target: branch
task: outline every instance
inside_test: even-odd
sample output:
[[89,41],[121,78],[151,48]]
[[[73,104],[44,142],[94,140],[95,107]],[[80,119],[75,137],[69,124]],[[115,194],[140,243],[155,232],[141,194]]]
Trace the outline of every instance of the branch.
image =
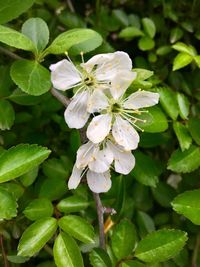
[[52,87],[51,91],[50,91],[53,96],[62,104],[66,107],[69,105],[70,101],[70,99],[65,96],[55,89],[53,88]]
[[194,250],[192,257],[192,267],[197,267],[197,260],[200,244],[200,234],[198,234],[196,240],[196,242]]
[[0,242],[2,254],[3,259],[4,263],[4,267],[9,267],[9,264],[7,258],[6,253],[4,248],[3,237],[4,236],[0,235]]
[[12,58],[18,60],[18,59],[22,59],[23,58],[14,53],[2,47],[0,47],[0,52],[6,55],[7,55]]

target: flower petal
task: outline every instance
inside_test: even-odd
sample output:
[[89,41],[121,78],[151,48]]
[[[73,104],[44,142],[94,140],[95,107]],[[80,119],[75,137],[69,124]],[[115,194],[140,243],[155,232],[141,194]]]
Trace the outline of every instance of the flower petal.
[[102,110],[107,108],[109,104],[108,102],[108,98],[106,96],[102,91],[97,89],[97,90],[94,91],[89,99],[87,107],[87,111],[90,113],[100,112]]
[[80,81],[81,83],[81,76],[80,74],[74,65],[66,59],[60,61],[55,64],[53,64],[50,66],[51,74],[51,79],[53,86],[57,89],[62,90],[64,91],[76,86]]
[[109,141],[108,146],[113,153],[114,161],[114,163],[115,171],[122,174],[126,175],[131,172],[135,165],[135,159],[131,151],[125,151],[119,146],[114,144],[110,142]]
[[74,128],[79,129],[83,127],[86,123],[90,115],[87,111],[87,104],[89,96],[89,92],[88,91],[84,91],[80,93],[79,93],[76,95],[75,95],[65,111],[64,115],[66,123],[68,124],[69,128]]
[[95,150],[99,149],[90,141],[80,147],[79,148],[77,152],[76,165],[79,168],[85,168],[89,163],[89,162],[93,160],[93,155],[95,154]]
[[119,116],[116,116],[115,121],[112,128],[112,134],[116,142],[120,145],[126,150],[132,150],[137,148],[139,141],[139,136],[137,132],[131,125],[129,122],[123,119]]
[[147,91],[140,91],[140,90],[130,95],[124,103],[124,108],[129,109],[137,109],[141,108],[148,107],[155,105],[159,102],[159,95],[158,93],[154,93]]
[[71,189],[75,189],[77,188],[79,184],[81,179],[81,175],[83,170],[81,169],[79,169],[75,166],[77,165],[74,165],[71,176],[70,177],[68,183],[68,188]]
[[110,90],[112,95],[114,99],[119,99],[125,92],[132,82],[136,77],[137,73],[135,72],[124,70],[122,70],[118,72],[112,80],[111,85],[111,86]]
[[100,193],[107,192],[111,187],[111,185],[110,172],[108,171],[104,173],[96,173],[89,170],[88,169],[87,176],[87,182],[90,189],[92,191],[96,193]]
[[108,114],[102,114],[104,115],[99,115],[93,118],[89,125],[87,129],[87,135],[88,139],[94,143],[99,143],[105,139],[105,138],[109,133],[111,128],[111,124],[112,116]]
[[93,156],[93,160],[89,163],[89,169],[94,172],[99,173],[103,173],[109,170],[111,164],[113,160],[113,154],[111,150],[107,147],[106,147],[101,150],[97,150],[99,151]]

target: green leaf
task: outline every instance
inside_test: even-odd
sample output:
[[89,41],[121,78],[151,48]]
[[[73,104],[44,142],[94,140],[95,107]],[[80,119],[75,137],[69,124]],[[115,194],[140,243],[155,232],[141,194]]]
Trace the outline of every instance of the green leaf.
[[1,187],[0,188],[0,199],[1,203],[0,208],[0,220],[4,219],[9,220],[17,215],[17,204],[15,199],[11,194]]
[[26,187],[30,186],[34,182],[38,175],[39,168],[37,167],[36,167],[32,169],[28,172],[24,174],[19,178],[20,180],[20,181],[24,187]]
[[138,211],[136,221],[137,219],[137,224],[139,228],[139,232],[141,237],[143,237],[147,235],[147,234],[152,232],[155,231],[155,227],[153,219],[146,213],[142,212],[143,211]]
[[196,190],[188,191],[183,193],[179,195],[173,200],[172,205],[173,209],[178,213],[183,215],[190,220],[195,224],[200,225],[200,189],[198,189]]
[[190,103],[188,99],[184,94],[178,93],[177,94],[177,100],[179,108],[179,112],[182,119],[188,119],[188,117],[190,109]]
[[171,46],[167,45],[162,45],[164,46],[160,46],[156,51],[156,54],[160,56],[162,56],[166,55],[172,51],[172,50]]
[[37,49],[37,51],[41,51],[45,48],[49,41],[49,30],[47,25],[45,21],[40,18],[29,18],[22,26],[22,33],[32,40],[32,41],[35,45]]
[[53,178],[48,178],[44,179],[39,190],[39,197],[42,197],[47,198],[52,201],[55,200],[59,199],[67,192],[67,188],[66,181],[63,179],[59,179],[56,177],[51,177]]
[[51,151],[46,148],[35,145],[21,144],[19,145],[11,148],[2,154],[1,153],[0,160],[0,183],[11,180],[27,172],[41,163],[49,156],[50,152]]
[[143,36],[145,37],[142,37],[139,39],[138,46],[140,50],[145,51],[150,50],[154,48],[155,44],[154,40],[147,36]]
[[178,116],[179,113],[177,100],[176,99],[176,95],[170,88],[166,87],[159,87],[155,90],[159,93],[160,97],[160,102],[163,108],[170,117],[174,120],[176,120]]
[[181,150],[183,151],[189,148],[192,143],[192,139],[186,127],[186,126],[179,122],[174,122],[173,124],[173,128],[178,139]]
[[143,18],[142,20],[142,24],[144,28],[145,33],[151,38],[154,38],[156,32],[156,28],[154,23],[153,20],[152,20],[149,18]]
[[1,188],[6,191],[12,195],[14,199],[18,200],[23,194],[25,190],[24,190],[23,186],[17,183],[10,181],[11,182],[4,183],[0,185],[0,189]]
[[185,244],[187,240],[187,235],[185,232],[178,230],[169,229],[165,229],[157,231],[151,233],[138,243],[138,245],[135,252],[135,256],[139,259],[145,262],[162,262],[167,260],[173,257],[182,249]]
[[50,178],[65,179],[69,176],[69,171],[70,171],[64,163],[59,159],[54,158],[50,159],[45,162],[44,163],[42,167],[43,171],[46,176]]
[[197,169],[200,165],[200,148],[193,145],[187,150],[186,149],[183,153],[180,149],[175,150],[172,154],[168,162],[168,166],[167,169],[169,169],[175,172],[182,173],[186,173],[191,172]]
[[[162,173],[162,169],[158,161],[155,161],[154,159],[147,155],[139,151],[136,151],[134,154],[136,160],[136,164],[134,168],[131,173],[136,180],[145,185],[151,186],[155,187],[158,181],[158,176]],[[144,169],[144,165],[146,166]]]
[[91,224],[81,217],[76,215],[69,215],[61,218],[58,223],[59,227],[68,234],[73,236],[75,238],[85,243],[93,243],[95,235],[94,230]]
[[169,185],[161,181],[160,181],[157,186],[157,187],[152,189],[152,191],[154,198],[161,206],[166,208],[171,207],[171,204],[170,204],[174,197],[175,197],[176,193],[175,189]]
[[52,43],[44,52],[45,56],[47,54],[61,54],[67,51],[71,52],[73,54],[80,54],[80,52],[84,52],[85,53],[93,50],[102,44],[102,37],[96,32],[90,29],[74,29],[65,32],[59,35]]
[[35,105],[42,101],[41,97],[32,96],[27,94],[28,93],[25,93],[18,88],[14,90],[12,94],[8,97],[8,99],[15,103],[19,104],[20,105],[28,106],[31,105]]
[[132,26],[128,26],[130,27],[127,27],[120,31],[119,36],[120,38],[131,39],[135,38],[136,37],[143,36],[144,34],[141,30],[136,27]]
[[188,122],[188,128],[191,135],[195,142],[199,145],[200,145],[200,119],[196,118],[190,118]]
[[112,12],[113,16],[122,24],[120,25],[127,26],[128,26],[129,23],[127,14],[122,10],[120,9],[114,9]]
[[40,199],[36,199],[30,202],[29,204],[23,212],[26,217],[30,220],[34,221],[35,220],[41,219],[45,217],[50,217],[54,214],[53,213],[54,208],[50,200],[43,198],[38,198]]
[[3,24],[7,22],[16,18],[23,13],[33,5],[34,1],[35,0],[22,0],[24,1],[18,0],[10,0],[8,1],[0,0],[0,24]]
[[0,25],[0,42],[1,42],[10,46],[20,49],[28,51],[34,51],[35,49],[35,47],[32,41],[24,35],[21,33],[10,28]]
[[89,206],[89,203],[86,198],[85,200],[83,197],[74,195],[61,200],[58,204],[57,207],[59,211],[67,213],[76,212],[77,212],[81,211],[85,209]]
[[133,250],[135,246],[136,240],[136,233],[135,226],[129,221],[125,219],[118,224],[116,226],[113,231],[113,233],[111,239],[112,249],[117,259],[119,260],[126,257],[130,255]]
[[89,255],[90,262],[93,267],[110,267],[112,266],[111,261],[108,255],[104,250],[99,248],[96,248],[92,250]]
[[123,262],[121,266],[122,267],[144,267],[147,265],[144,265],[144,264],[134,260],[130,260],[130,261]]
[[173,71],[180,69],[186,66],[192,62],[193,58],[193,57],[186,53],[182,52],[178,54],[175,58],[173,62]]
[[44,218],[35,222],[28,227],[22,235],[22,236],[19,242],[18,249],[18,255],[23,256],[27,256],[31,257],[32,256],[36,253],[48,242],[55,232],[57,228],[57,222],[55,218]]
[[196,56],[193,57],[193,58],[199,69],[200,67],[200,55]]
[[1,100],[0,101],[0,130],[9,130],[12,126],[14,122],[15,118],[15,112],[12,105],[11,105],[9,101],[3,99]]
[[170,43],[172,43],[172,44],[176,42],[180,39],[181,39],[184,33],[182,29],[178,27],[174,28],[173,28],[170,33]]
[[36,61],[24,60],[17,60],[19,61],[15,61],[11,68],[11,76],[13,80],[21,90],[28,94],[36,96],[41,95],[45,93],[51,88],[50,73],[49,71],[37,62]]
[[29,259],[29,257],[25,257],[14,255],[7,255],[7,260],[8,258],[9,262],[20,264],[18,263],[24,263],[28,261]]
[[82,256],[81,255],[80,250],[73,238],[68,235],[65,233],[60,233],[58,237],[56,238],[53,249],[55,264],[56,262],[57,267],[84,267],[83,262]]
[[194,47],[190,46],[187,45],[181,42],[178,42],[172,46],[172,48],[180,52],[181,52],[185,53],[191,56],[195,56],[196,55],[196,51]]

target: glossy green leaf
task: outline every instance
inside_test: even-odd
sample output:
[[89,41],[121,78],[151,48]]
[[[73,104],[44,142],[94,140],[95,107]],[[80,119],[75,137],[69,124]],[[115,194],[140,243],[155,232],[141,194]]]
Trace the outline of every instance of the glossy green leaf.
[[33,96],[26,93],[22,91],[18,88],[17,89],[13,91],[13,93],[7,98],[10,100],[15,103],[19,104],[20,105],[28,106],[31,105],[35,105],[42,101],[41,97]]
[[121,266],[122,267],[144,267],[147,265],[144,265],[144,264],[134,260],[128,260],[130,261],[123,262]]
[[43,198],[38,198],[40,199],[36,199],[30,202],[29,204],[23,212],[26,217],[30,220],[34,221],[35,220],[41,219],[45,217],[49,217],[53,215],[53,211],[54,209],[52,204],[50,200]]
[[154,198],[161,206],[166,208],[171,207],[171,204],[170,204],[174,197],[175,197],[176,193],[175,189],[171,187],[171,186],[164,182],[160,181],[157,186],[157,187],[152,189],[152,191]]
[[150,50],[154,48],[155,44],[154,40],[147,36],[143,36],[145,37],[142,37],[139,39],[138,46],[140,50],[145,51]]
[[119,260],[128,256],[131,254],[135,246],[136,240],[136,231],[134,225],[129,221],[125,219],[118,224],[116,226],[113,231],[113,233],[111,239],[112,249],[117,259]]
[[184,52],[182,52],[178,54],[175,58],[173,62],[173,71],[180,69],[186,66],[192,62],[193,58],[192,56]]
[[65,179],[69,176],[69,171],[70,171],[67,167],[62,160],[54,158],[53,158],[51,159],[50,159],[45,162],[44,163],[42,167],[43,171],[46,176],[50,178]]
[[167,229],[163,229],[163,230],[156,231],[150,234],[138,243],[138,245],[136,249],[135,256],[139,259],[145,262],[160,262],[165,261],[173,257],[182,249],[185,244],[187,240],[187,235],[185,232],[178,230]]
[[88,200],[83,198],[84,197],[74,195],[61,200],[58,204],[57,207],[59,211],[67,213],[76,212],[81,211],[85,209],[89,206],[89,204]]
[[184,44],[186,43],[180,42],[178,42],[172,46],[172,48],[180,52],[186,53],[187,54],[191,56],[195,56],[196,54],[196,49],[195,51],[194,47]]
[[170,33],[170,43],[172,43],[172,44],[176,42],[180,39],[181,39],[184,33],[182,29],[178,27],[174,28],[173,28]]
[[189,148],[192,143],[192,139],[186,127],[186,126],[179,122],[174,122],[173,124],[173,128],[176,135],[178,139],[181,150],[183,151]]
[[193,145],[187,150],[186,149],[183,153],[180,149],[175,150],[172,154],[168,162],[168,166],[167,168],[175,172],[182,173],[186,173],[191,172],[198,168],[200,165],[200,148]]
[[29,259],[29,257],[26,257],[14,255],[7,255],[7,257],[8,261],[14,263],[18,264],[27,262]]
[[17,215],[17,204],[15,198],[8,192],[4,189],[5,188],[0,187],[0,203],[1,201],[0,210],[0,220],[4,219],[9,220]]
[[12,126],[14,122],[15,118],[15,112],[12,105],[11,105],[9,101],[2,99],[0,99],[0,130],[9,130]]
[[18,200],[23,194],[25,190],[24,189],[22,185],[14,182],[15,181],[9,181],[9,182],[1,184],[0,187],[1,188],[6,191],[12,195],[14,199]]
[[188,122],[188,128],[191,135],[195,142],[199,145],[200,145],[200,119],[196,118],[190,118]]
[[50,154],[50,150],[44,147],[42,147],[35,145],[21,144],[19,145],[11,148],[2,154],[1,153],[0,160],[0,183],[11,180],[27,172],[44,161],[48,156]]
[[45,93],[51,88],[50,73],[49,71],[37,62],[36,61],[24,60],[19,60],[15,62],[14,63],[11,68],[11,76],[13,80],[20,89],[26,93],[36,96],[41,95]]
[[59,199],[67,192],[67,188],[66,181],[63,179],[58,179],[57,177],[48,178],[44,179],[39,190],[39,197],[46,198],[47,198],[52,201],[55,200]]
[[84,267],[83,262],[82,256],[81,255],[80,250],[74,239],[65,233],[60,233],[58,237],[56,238],[53,249],[54,259],[57,266],[58,267]]
[[55,218],[44,218],[35,222],[28,227],[22,235],[21,239],[20,239],[18,247],[18,255],[23,256],[27,256],[31,257],[32,256],[40,250],[49,240],[53,235],[55,232],[57,228],[57,222]]
[[146,33],[150,38],[154,38],[156,31],[156,27],[153,21],[154,20],[152,20],[149,18],[143,18],[142,21],[142,23],[144,30]]
[[179,108],[179,113],[182,119],[188,119],[188,117],[190,109],[190,104],[188,99],[184,94],[178,93],[177,94],[177,100]]
[[89,243],[94,242],[94,239],[95,235],[94,230],[91,224],[81,217],[76,215],[69,215],[61,218],[58,223],[59,227],[68,234],[81,241],[85,243]]
[[27,187],[31,185],[34,182],[38,175],[39,168],[37,167],[34,168],[28,172],[24,174],[19,178],[21,183],[23,184],[23,186]]
[[90,262],[93,267],[110,267],[112,266],[111,261],[108,255],[104,250],[99,248],[96,248],[92,250],[89,255]]
[[10,46],[20,49],[30,51],[34,51],[35,49],[35,47],[32,41],[27,37],[21,33],[10,28],[0,25],[0,42],[1,42]]
[[128,26],[130,27],[127,27],[120,31],[119,36],[120,38],[124,38],[129,40],[130,39],[141,36],[145,35],[144,34],[141,30],[136,27],[132,26]]
[[147,235],[147,234],[152,232],[155,231],[155,227],[153,219],[146,213],[141,211],[138,211],[136,219],[139,230],[139,233],[141,237],[143,237]]
[[0,24],[3,24],[7,22],[16,18],[23,13],[33,5],[34,1],[35,0],[22,0],[24,1],[18,0],[10,0],[8,1],[0,0]]
[[183,215],[190,220],[195,224],[200,225],[200,189],[196,189],[198,190],[187,191],[179,195],[173,200],[172,205],[173,209],[178,213]]
[[200,67],[200,56],[198,55],[196,56],[193,57],[193,58],[199,69]]

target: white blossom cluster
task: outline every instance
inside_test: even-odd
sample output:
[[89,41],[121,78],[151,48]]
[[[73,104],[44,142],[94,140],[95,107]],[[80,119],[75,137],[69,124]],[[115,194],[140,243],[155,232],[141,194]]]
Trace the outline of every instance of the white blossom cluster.
[[139,141],[139,136],[135,128],[137,128],[136,122],[141,119],[137,118],[143,111],[138,109],[152,106],[158,103],[159,99],[159,94],[140,90],[131,94],[127,98],[126,93],[127,89],[136,77],[136,72],[132,71],[132,62],[127,53],[119,51],[118,52],[95,55],[89,60],[76,67],[70,59],[64,59],[50,66],[51,74],[51,80],[54,88],[64,91],[74,88],[75,93],[64,114],[65,120],[69,127],[79,129],[85,126],[89,119],[92,118],[88,124],[86,134],[89,141],[78,149],[76,160],[68,185],[69,189],[75,189],[79,184],[83,176],[86,175],[88,185],[91,190],[97,193],[106,192],[111,188],[110,170],[112,166],[116,172],[127,175],[134,167],[135,163],[135,159],[131,151],[137,148]]

